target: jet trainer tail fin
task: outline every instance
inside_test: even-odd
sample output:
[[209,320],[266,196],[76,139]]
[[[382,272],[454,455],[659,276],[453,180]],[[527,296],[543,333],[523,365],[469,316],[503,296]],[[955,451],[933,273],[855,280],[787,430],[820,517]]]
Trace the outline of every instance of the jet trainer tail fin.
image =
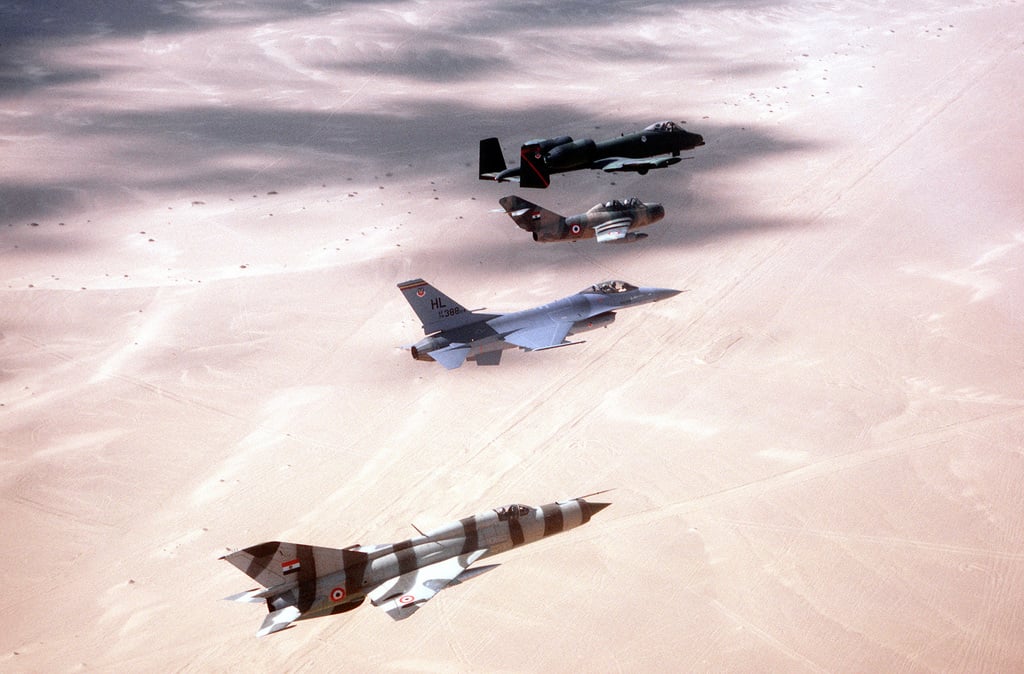
[[[271,541],[246,548],[221,557],[266,588],[270,588],[294,581],[299,582],[342,570],[348,566],[366,558],[366,553],[351,549],[338,549],[276,541]],[[247,601],[241,594],[230,598],[238,601]]]
[[422,279],[415,279],[397,284],[404,296],[422,322],[425,335],[444,330],[448,330],[486,319],[489,315],[477,314],[467,309]]
[[480,141],[479,148],[479,178],[483,180],[497,180],[499,175],[506,171],[507,167],[503,155],[498,138],[492,137]]
[[516,195],[512,195],[500,199],[499,202],[506,212],[516,223],[521,228],[532,233],[535,240],[542,240],[559,237],[564,217],[558,214],[543,208]]

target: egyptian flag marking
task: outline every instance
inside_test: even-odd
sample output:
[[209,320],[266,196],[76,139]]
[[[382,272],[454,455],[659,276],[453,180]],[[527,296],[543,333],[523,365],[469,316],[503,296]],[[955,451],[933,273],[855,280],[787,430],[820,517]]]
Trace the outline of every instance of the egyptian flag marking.
[[281,563],[281,569],[283,574],[286,575],[292,573],[298,572],[300,568],[300,562],[298,558],[292,560],[286,561]]

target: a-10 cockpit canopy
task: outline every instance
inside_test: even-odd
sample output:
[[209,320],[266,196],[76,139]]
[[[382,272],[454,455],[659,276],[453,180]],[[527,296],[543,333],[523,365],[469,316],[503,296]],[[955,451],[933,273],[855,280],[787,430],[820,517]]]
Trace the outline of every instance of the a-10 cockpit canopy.
[[512,505],[501,507],[495,509],[499,520],[503,521],[511,519],[515,519],[527,515],[534,509],[529,506],[521,504],[512,504]]
[[596,284],[582,291],[582,294],[617,294],[633,290],[637,290],[637,286],[631,284],[620,280],[611,280]]
[[684,131],[681,127],[674,122],[669,120],[670,121],[664,121],[653,124],[645,128],[644,131],[671,133],[676,133]]

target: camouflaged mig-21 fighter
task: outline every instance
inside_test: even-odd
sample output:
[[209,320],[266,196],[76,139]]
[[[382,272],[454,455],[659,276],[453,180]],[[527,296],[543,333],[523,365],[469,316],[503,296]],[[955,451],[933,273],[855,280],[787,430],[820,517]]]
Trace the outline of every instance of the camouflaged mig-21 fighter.
[[516,503],[456,521],[414,538],[392,544],[369,546],[356,545],[341,549],[273,541],[245,548],[222,557],[263,586],[226,598],[238,602],[265,603],[269,613],[256,634],[262,636],[288,628],[295,621],[342,613],[358,608],[367,598],[395,620],[404,620],[444,588],[458,584],[492,569],[497,565],[468,568],[476,562],[499,553],[584,524],[610,503],[585,501],[589,495],[536,507]]
[[426,337],[410,347],[411,355],[417,360],[440,362],[447,369],[459,368],[466,360],[475,360],[478,365],[499,365],[503,350],[517,347],[531,352],[582,343],[578,341],[566,341],[568,336],[610,325],[615,319],[616,311],[673,297],[683,291],[671,289],[636,286],[623,281],[605,281],[589,287],[577,293],[531,309],[503,314],[491,314],[467,309],[422,279],[414,279],[397,285],[421,321]]
[[669,166],[681,161],[680,153],[704,145],[703,136],[687,131],[673,121],[664,121],[650,125],[641,131],[602,141],[587,139],[574,140],[570,135],[527,141],[520,148],[520,166],[507,168],[498,137],[480,140],[479,151],[479,179],[501,182],[518,180],[522,187],[548,188],[552,174],[585,169],[598,169],[608,172],[634,172],[644,175],[650,170]]
[[541,242],[573,241],[595,237],[598,243],[631,243],[646,238],[648,234],[631,231],[637,228],[649,225],[662,219],[665,213],[663,206],[658,203],[645,203],[634,197],[624,201],[614,200],[595,205],[585,213],[566,217],[545,209],[516,195],[511,195],[498,200],[505,212],[523,229],[531,233],[534,241]]

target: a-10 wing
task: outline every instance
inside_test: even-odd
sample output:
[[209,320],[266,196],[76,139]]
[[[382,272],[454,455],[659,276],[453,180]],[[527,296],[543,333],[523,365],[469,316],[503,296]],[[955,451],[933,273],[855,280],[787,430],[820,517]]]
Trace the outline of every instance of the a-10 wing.
[[633,159],[617,157],[611,157],[593,162],[593,168],[599,168],[606,172],[636,172],[643,173],[649,170],[667,167],[681,161],[681,157],[666,155],[665,156],[642,159]]

